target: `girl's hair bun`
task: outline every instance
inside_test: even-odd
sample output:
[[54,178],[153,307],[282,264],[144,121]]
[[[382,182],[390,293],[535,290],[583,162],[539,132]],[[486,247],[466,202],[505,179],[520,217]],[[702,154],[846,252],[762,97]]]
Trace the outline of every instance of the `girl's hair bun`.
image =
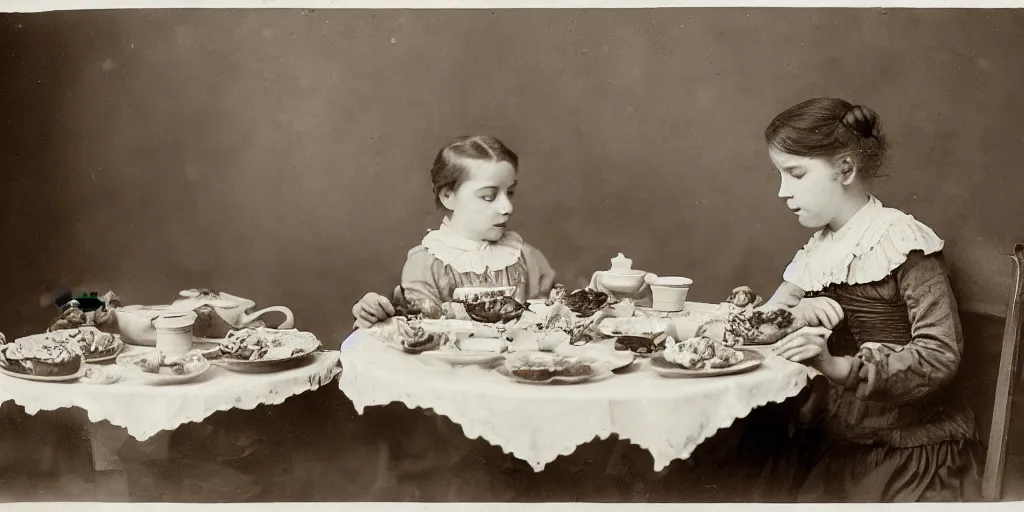
[[810,99],[793,106],[776,116],[765,130],[765,138],[770,146],[785,153],[799,156],[828,158],[849,157],[855,161],[858,174],[865,178],[872,178],[877,176],[886,157],[888,146],[878,114],[867,106],[853,104],[840,98],[830,97],[819,97]]
[[874,111],[867,107],[859,105],[854,105],[846,114],[842,120],[843,124],[854,132],[862,137],[867,138],[877,137],[879,135],[878,126],[878,116]]

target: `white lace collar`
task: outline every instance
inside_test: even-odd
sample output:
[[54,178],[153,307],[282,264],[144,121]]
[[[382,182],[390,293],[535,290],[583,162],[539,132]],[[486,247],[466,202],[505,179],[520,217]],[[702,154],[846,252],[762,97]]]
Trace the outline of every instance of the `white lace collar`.
[[905,262],[909,253],[915,250],[930,254],[940,251],[945,243],[932,230],[911,216],[893,208],[886,207],[872,195],[867,203],[839,230],[834,232],[826,227],[814,234],[785,271],[783,279],[807,291],[818,291],[832,284],[861,284],[880,281]]
[[517,263],[522,255],[523,239],[514,231],[506,231],[500,240],[493,242],[471,240],[458,233],[451,227],[449,217],[445,218],[438,230],[430,230],[421,242],[428,252],[458,272],[483,274],[489,271],[498,271]]

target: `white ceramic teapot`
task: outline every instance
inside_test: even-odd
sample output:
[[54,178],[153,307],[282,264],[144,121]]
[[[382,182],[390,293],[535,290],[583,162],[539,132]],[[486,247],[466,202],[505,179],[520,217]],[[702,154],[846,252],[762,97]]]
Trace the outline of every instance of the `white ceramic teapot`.
[[195,311],[198,317],[192,331],[196,337],[223,338],[230,330],[266,326],[260,319],[263,315],[273,312],[284,313],[285,319],[275,329],[290,329],[294,327],[294,313],[286,306],[272,306],[255,311],[251,311],[256,305],[254,301],[222,292],[218,292],[205,289],[192,289],[180,291],[179,298],[170,305],[171,309],[179,311]]
[[209,338],[223,338],[231,330],[266,325],[260,319],[265,313],[278,312],[285,314],[285,320],[276,328],[283,329],[294,328],[294,314],[289,308],[282,306],[274,306],[251,312],[255,305],[254,301],[222,292],[216,292],[206,289],[192,289],[180,291],[178,299],[168,305],[132,305],[110,309],[116,320],[116,329],[128,343],[153,347],[156,343],[156,329],[153,324],[154,320],[162,314],[193,311],[197,316],[193,329],[193,336]]

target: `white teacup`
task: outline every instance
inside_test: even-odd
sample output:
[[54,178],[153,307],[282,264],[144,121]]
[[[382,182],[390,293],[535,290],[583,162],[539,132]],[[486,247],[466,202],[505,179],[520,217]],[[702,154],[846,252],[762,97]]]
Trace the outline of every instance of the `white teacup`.
[[650,285],[653,301],[652,305],[655,310],[665,312],[678,312],[684,309],[689,289],[693,283],[691,279],[683,277],[672,277],[667,276],[655,278],[651,281]]
[[185,355],[191,348],[193,340],[193,327],[197,319],[197,314],[193,311],[184,311],[180,312],[171,312],[163,314],[152,320],[156,331],[156,349],[164,354],[178,356]]

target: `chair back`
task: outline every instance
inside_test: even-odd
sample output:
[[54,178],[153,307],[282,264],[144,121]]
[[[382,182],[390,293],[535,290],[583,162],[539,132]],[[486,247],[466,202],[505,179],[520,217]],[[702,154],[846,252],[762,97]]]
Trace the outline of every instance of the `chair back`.
[[983,498],[987,501],[1000,501],[1002,494],[1003,480],[1013,401],[1013,391],[1020,383],[1017,376],[1019,347],[1021,342],[1022,326],[1022,307],[1024,307],[1024,243],[1015,244],[1011,257],[1014,263],[1014,280],[1011,287],[1006,316],[994,401],[992,420],[987,449],[987,453],[982,483]]

